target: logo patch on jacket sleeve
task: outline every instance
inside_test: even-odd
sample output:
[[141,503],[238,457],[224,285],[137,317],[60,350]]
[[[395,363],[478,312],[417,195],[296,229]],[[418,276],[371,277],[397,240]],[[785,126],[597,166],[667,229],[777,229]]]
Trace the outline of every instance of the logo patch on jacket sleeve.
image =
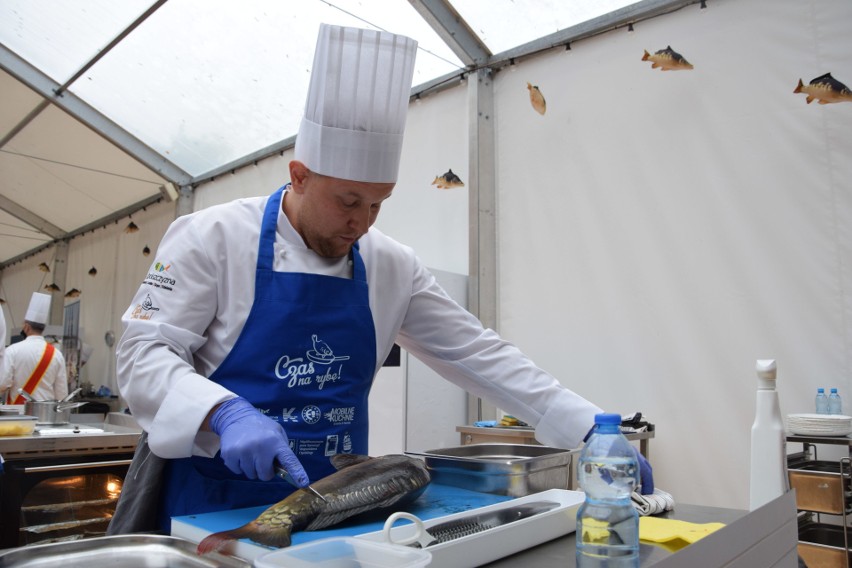
[[143,284],[166,290],[171,291],[176,284],[176,280],[169,272],[173,265],[158,260],[154,262],[144,280]]
[[131,314],[131,319],[151,320],[156,311],[159,311],[159,308],[154,306],[154,305],[149,293],[146,296],[142,303],[136,305]]

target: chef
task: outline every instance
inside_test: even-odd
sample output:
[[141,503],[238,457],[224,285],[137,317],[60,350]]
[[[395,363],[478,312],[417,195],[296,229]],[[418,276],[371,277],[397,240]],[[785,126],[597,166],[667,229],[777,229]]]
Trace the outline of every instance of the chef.
[[[267,196],[243,199],[180,217],[165,233],[152,266],[123,318],[125,329],[117,350],[118,385],[131,411],[147,434],[148,454],[133,461],[148,464],[165,457],[158,515],[161,529],[168,530],[169,516],[276,503],[294,489],[273,476],[275,464],[282,464],[300,487],[334,472],[328,458],[337,453],[368,454],[368,396],[374,376],[396,342],[453,383],[533,425],[540,443],[571,449],[580,445],[601,409],[565,387],[448,297],[412,250],[371,227],[396,183],[417,43],[402,35],[322,24],[318,38],[306,106],[289,169],[290,183]],[[651,485],[650,467],[646,467],[646,489]]]
[[60,400],[68,395],[68,386],[65,361],[61,352],[45,340],[42,334],[48,321],[51,301],[51,295],[33,292],[24,320],[22,332],[27,338],[6,348],[0,393],[8,389],[7,404],[24,404],[25,398],[18,392],[21,388],[35,400]]

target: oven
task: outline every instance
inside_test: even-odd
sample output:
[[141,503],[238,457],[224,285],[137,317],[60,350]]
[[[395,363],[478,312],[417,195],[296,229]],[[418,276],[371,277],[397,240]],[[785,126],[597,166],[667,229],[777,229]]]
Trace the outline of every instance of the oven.
[[0,453],[3,457],[4,469],[0,482],[0,549],[103,536],[111,519],[141,431],[105,423],[95,424],[37,427],[33,435],[0,438]]

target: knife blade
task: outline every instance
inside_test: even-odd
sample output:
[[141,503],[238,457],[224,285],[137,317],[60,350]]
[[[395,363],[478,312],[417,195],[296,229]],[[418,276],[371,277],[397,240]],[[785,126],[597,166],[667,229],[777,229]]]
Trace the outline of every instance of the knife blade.
[[303,487],[299,487],[295,481],[286,469],[278,463],[275,463],[275,469],[276,475],[297,489],[306,489],[325,502],[328,503],[326,498],[310,485]]

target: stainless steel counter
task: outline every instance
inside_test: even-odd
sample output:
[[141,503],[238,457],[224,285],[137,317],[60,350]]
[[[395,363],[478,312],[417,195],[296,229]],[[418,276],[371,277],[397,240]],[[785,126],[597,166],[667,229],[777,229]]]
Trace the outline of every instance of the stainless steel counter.
[[[539,568],[563,568],[576,566],[576,546],[575,533],[565,536],[488,564],[489,568],[532,566]],[[748,511],[692,505],[677,505],[676,510],[659,516],[665,518],[669,518],[698,523],[720,522],[728,524],[747,515]],[[663,547],[642,542],[640,546],[640,564],[642,568],[652,566],[674,554]]]
[[[37,426],[33,435],[0,437],[0,454],[6,460],[75,455],[95,455],[133,453],[141,434],[141,429],[104,422],[95,424],[86,423],[80,424],[80,431],[60,434],[44,432],[53,428]],[[103,430],[98,432],[87,432],[94,429]]]

